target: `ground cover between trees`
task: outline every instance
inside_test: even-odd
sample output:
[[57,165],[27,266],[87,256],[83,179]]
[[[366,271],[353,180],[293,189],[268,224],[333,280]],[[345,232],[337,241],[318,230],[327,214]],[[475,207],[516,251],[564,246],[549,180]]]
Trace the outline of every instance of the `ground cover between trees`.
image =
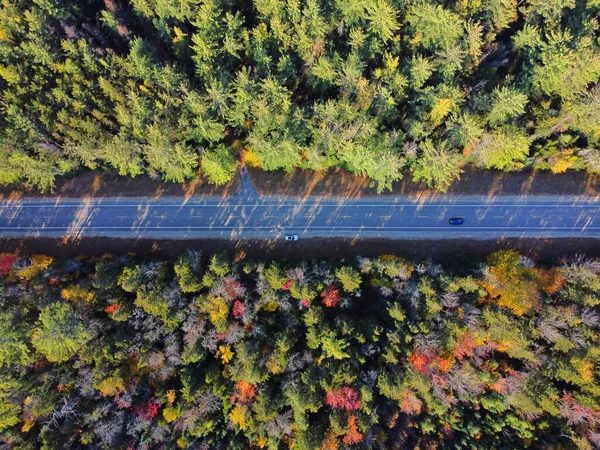
[[[219,186],[209,183],[205,177],[199,176],[180,184],[168,182],[142,175],[135,178],[120,176],[110,171],[87,171],[67,178],[58,179],[51,191],[42,192],[34,187],[0,186],[0,199],[11,199],[41,197],[64,198],[107,197],[157,197],[170,196],[183,198],[208,196],[223,197],[235,195],[240,187],[240,180],[238,175],[226,184]],[[296,170],[291,173],[279,172],[268,172],[257,169],[248,169],[253,184],[259,194],[267,196],[279,196],[295,198],[314,196],[350,197],[391,196],[436,196],[444,195],[421,182],[417,183],[408,178],[392,184],[390,190],[379,194],[369,177],[361,177],[340,168],[320,172]],[[470,169],[461,174],[460,178],[451,183],[445,193],[449,195],[487,195],[491,197],[509,195],[564,195],[596,197],[600,194],[600,179],[581,171],[572,171],[562,174],[552,174],[548,172],[527,170],[516,172],[487,171]]]
[[296,261],[308,258],[329,259],[354,258],[358,255],[372,257],[391,252],[404,255],[415,260],[433,259],[448,266],[470,264],[473,258],[483,258],[491,252],[508,249],[517,251],[525,256],[542,263],[549,264],[566,257],[574,257],[579,254],[586,254],[592,257],[600,257],[600,241],[596,239],[577,238],[529,239],[508,238],[488,240],[445,239],[441,240],[411,240],[318,238],[302,239],[291,244],[281,240],[238,240],[232,241],[219,239],[183,240],[126,239],[99,237],[85,238],[0,238],[0,250],[12,253],[16,252],[28,254],[41,253],[59,258],[72,257],[83,254],[93,256],[101,256],[108,252],[118,254],[135,254],[140,256],[173,259],[189,248],[207,253],[211,253],[225,250],[235,258],[248,258]]
[[392,184],[389,191],[378,193],[376,187],[368,177],[361,177],[341,169],[332,169],[320,172],[298,170],[291,173],[267,172],[250,168],[250,173],[257,191],[263,195],[292,197],[329,196],[335,197],[408,196],[430,197],[444,195],[481,195],[490,197],[520,195],[528,196],[543,195],[566,195],[594,197],[600,195],[600,179],[581,171],[572,171],[562,174],[553,174],[548,172],[527,170],[518,172],[486,171],[474,169],[468,169],[449,185],[443,194],[421,182],[417,183],[408,177]]
[[430,261],[418,262],[389,254],[336,261],[275,262],[189,250],[174,258],[141,258],[126,254],[53,258],[38,254],[0,253],[0,381],[0,440],[6,448],[33,449],[105,448],[110,449],[226,449],[461,448],[484,449],[525,448],[591,449],[600,445],[600,394],[596,367],[600,362],[600,260],[580,255],[543,266],[508,249],[466,263],[443,266]]
[[235,177],[230,182],[219,186],[208,183],[204,177],[199,176],[182,183],[167,182],[144,175],[133,178],[124,176],[120,176],[110,171],[87,171],[68,178],[58,179],[50,191],[42,191],[30,186],[0,186],[0,199],[10,199],[39,198],[43,197],[58,198],[120,197],[158,197],[171,196],[183,199],[193,196],[204,196],[225,197],[233,195],[239,190],[239,178]]

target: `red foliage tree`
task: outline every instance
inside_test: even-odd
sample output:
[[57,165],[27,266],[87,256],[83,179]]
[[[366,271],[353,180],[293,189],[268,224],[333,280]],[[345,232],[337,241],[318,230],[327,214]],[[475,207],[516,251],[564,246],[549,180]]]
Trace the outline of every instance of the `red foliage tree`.
[[300,300],[300,304],[303,306],[308,308],[310,305],[310,303],[308,299],[306,298],[304,298]]
[[579,425],[586,422],[592,422],[600,417],[600,412],[590,408],[579,405],[576,401],[572,393],[564,393],[564,394],[560,401],[560,413],[561,417],[566,418],[569,426]]
[[0,276],[5,276],[11,271],[13,262],[17,260],[18,256],[14,254],[3,253],[1,254],[0,255]]
[[327,307],[335,307],[339,303],[341,299],[341,295],[339,289],[334,286],[329,286],[321,295],[322,299],[323,297],[322,303]]
[[290,280],[286,282],[285,282],[282,287],[283,290],[289,290],[289,288],[293,285],[294,281],[295,280]]
[[157,400],[153,399],[143,404],[139,407],[134,409],[134,414],[138,415],[146,420],[151,420],[157,416],[160,408],[160,405]]
[[343,439],[343,442],[347,444],[354,444],[362,442],[363,434],[359,433],[356,425],[356,416],[350,415],[348,419],[348,425],[349,429]]
[[348,386],[340,388],[331,390],[327,393],[326,398],[326,403],[330,406],[337,409],[342,409],[350,411],[358,409],[360,406],[359,394],[355,390]]
[[457,341],[457,344],[454,350],[454,357],[461,361],[465,357],[471,357],[474,351],[478,346],[475,340],[475,336],[469,332],[467,332],[461,335],[460,335]]
[[245,305],[241,302],[242,301],[236,300],[233,305],[233,316],[237,319],[239,319],[243,317],[245,312]]

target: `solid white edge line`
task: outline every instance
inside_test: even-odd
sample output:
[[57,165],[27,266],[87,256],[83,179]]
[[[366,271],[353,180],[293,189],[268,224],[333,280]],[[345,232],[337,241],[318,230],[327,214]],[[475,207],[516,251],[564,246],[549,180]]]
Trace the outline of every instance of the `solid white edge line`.
[[324,229],[361,230],[387,230],[391,229],[396,230],[467,230],[471,231],[484,230],[502,230],[506,231],[517,230],[523,230],[574,231],[600,230],[600,227],[586,227],[582,228],[564,227],[467,227],[460,226],[428,227],[411,226],[413,227],[359,227],[337,226],[332,227],[318,226],[294,226],[284,227],[276,226],[262,226],[230,227],[216,226],[212,227],[204,226],[160,226],[152,227],[148,226],[130,227],[103,227],[99,226],[87,227],[68,226],[62,227],[0,227],[0,230],[36,231],[53,230],[100,230],[104,229],[127,230],[160,229],[176,229],[180,230],[187,229],[220,230],[237,230],[242,231],[252,229],[274,229],[297,230]]
[[497,204],[493,203],[485,204],[478,203],[474,204],[463,203],[437,204],[399,203],[377,204],[347,204],[343,203],[337,204],[322,204],[318,203],[312,204],[303,203],[295,204],[163,204],[159,203],[133,204],[89,204],[81,203],[79,204],[66,204],[62,205],[50,204],[46,205],[42,204],[0,205],[0,208],[8,209],[21,208],[77,208],[81,207],[100,208],[123,207],[177,207],[181,208],[202,207],[217,207],[221,208],[242,207],[261,207],[265,208],[294,207],[333,207],[337,208],[354,207],[413,207],[552,207],[557,208],[562,207],[575,208],[579,207],[584,208],[596,208],[600,209],[600,204],[583,204],[573,203],[563,204],[559,203],[537,204],[526,204],[521,203],[511,204]]

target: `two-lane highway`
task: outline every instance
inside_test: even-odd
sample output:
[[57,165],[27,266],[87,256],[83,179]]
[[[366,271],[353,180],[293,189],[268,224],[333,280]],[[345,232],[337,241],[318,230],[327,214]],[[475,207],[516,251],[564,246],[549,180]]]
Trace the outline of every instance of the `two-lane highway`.
[[[552,237],[600,237],[600,199],[575,197],[460,197],[442,196],[430,199],[414,199],[403,197],[386,197],[363,199],[349,199],[315,198],[304,199],[261,197],[256,194],[248,178],[244,174],[241,192],[227,199],[132,198],[64,199],[32,199],[12,201],[0,201],[0,236],[101,236],[173,239],[225,238],[231,239],[280,237],[285,234],[297,234],[301,237],[327,237],[446,238]],[[453,217],[464,218],[464,225],[450,225],[448,221]]]

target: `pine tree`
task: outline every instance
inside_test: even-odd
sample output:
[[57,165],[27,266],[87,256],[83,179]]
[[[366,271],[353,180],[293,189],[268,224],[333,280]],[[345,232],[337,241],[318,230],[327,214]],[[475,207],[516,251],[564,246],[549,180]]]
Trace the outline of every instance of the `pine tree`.
[[39,321],[39,327],[33,330],[31,341],[35,348],[39,351],[51,362],[55,362],[59,363],[67,361],[76,354],[92,339],[92,335],[81,320],[77,316],[71,307],[66,303],[56,303],[46,307],[40,312]]
[[211,183],[218,185],[222,185],[228,183],[234,176],[238,167],[238,163],[235,159],[230,149],[224,145],[220,144],[213,150],[205,151],[201,158],[201,169]]
[[480,140],[475,146],[471,156],[477,165],[487,168],[494,168],[502,170],[510,170],[518,167],[519,163],[525,159],[529,152],[529,139],[520,130],[513,126],[503,126],[491,132],[485,133]]
[[463,160],[461,155],[453,153],[447,149],[447,144],[444,142],[436,146],[429,140],[423,142],[420,146],[422,154],[413,170],[413,181],[424,181],[429,187],[437,189],[443,192],[447,190],[453,180],[458,179],[462,171],[461,167]]

